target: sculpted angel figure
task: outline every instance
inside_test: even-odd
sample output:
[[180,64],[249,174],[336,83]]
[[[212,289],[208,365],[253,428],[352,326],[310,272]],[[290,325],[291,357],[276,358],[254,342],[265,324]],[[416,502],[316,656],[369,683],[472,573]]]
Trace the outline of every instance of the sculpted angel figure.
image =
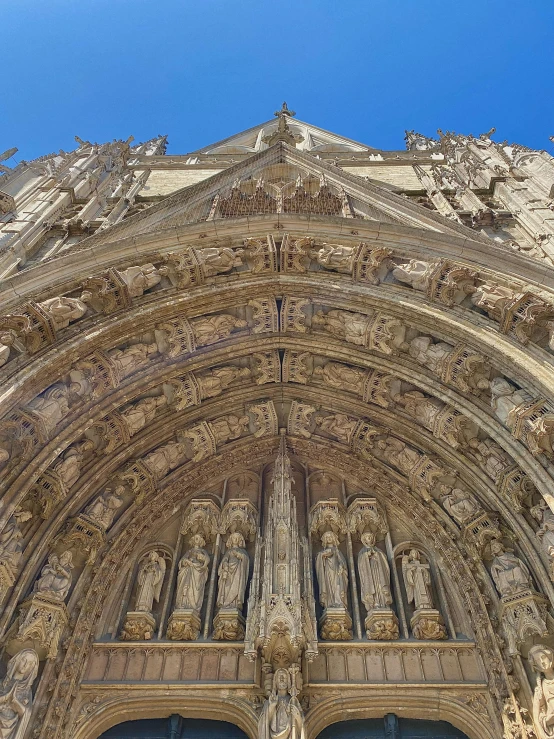
[[68,390],[65,385],[59,384],[53,386],[46,391],[29,402],[27,408],[40,418],[49,433],[55,430],[56,426],[60,423],[69,412]]
[[376,444],[377,449],[381,451],[385,461],[399,469],[407,475],[420,460],[420,453],[409,447],[403,442],[398,439],[389,436],[385,439],[378,440]]
[[165,395],[160,396],[144,398],[133,404],[132,404],[121,410],[121,414],[131,437],[137,433],[155,418],[158,409],[167,403],[167,399]]
[[517,389],[507,381],[500,377],[495,377],[490,381],[491,399],[491,406],[494,413],[504,425],[510,427],[512,422],[510,416],[511,412],[520,405],[530,399],[529,395],[526,391]]
[[39,667],[39,657],[33,649],[24,649],[9,660],[7,672],[0,689],[0,739],[23,739],[30,717],[32,709],[32,686],[37,676]]
[[474,453],[481,467],[495,482],[503,472],[514,463],[510,456],[495,442],[489,438],[479,441]]
[[341,273],[351,274],[353,269],[353,263],[355,251],[354,247],[324,243],[317,249],[310,250],[309,254],[312,259],[317,262],[326,269],[334,270]]
[[72,581],[72,576],[71,572],[74,566],[72,560],[72,554],[69,550],[62,553],[59,557],[55,554],[51,554],[46,565],[42,569],[41,574],[35,585],[35,592],[46,595],[55,600],[63,602],[68,594]]
[[402,569],[406,590],[408,603],[414,603],[414,610],[425,609],[433,609],[433,601],[430,569],[430,565],[421,561],[421,554],[417,549],[411,549],[409,554],[402,557]]
[[496,587],[501,596],[509,596],[527,590],[532,590],[531,574],[527,566],[515,554],[506,551],[500,541],[494,539],[491,543],[490,548],[493,558],[491,566],[491,574]]
[[271,691],[268,698],[264,702],[258,724],[258,739],[304,739],[304,719],[302,710],[297,698],[293,678],[288,670],[284,668],[278,668],[274,673]]
[[533,669],[539,673],[533,699],[533,717],[535,725],[539,731],[538,739],[554,739],[554,651],[550,647],[543,645],[535,645],[530,648],[528,657]]
[[233,414],[219,418],[209,423],[217,445],[221,444],[233,439],[239,438],[244,432],[248,430],[250,420],[248,416],[239,416]]
[[348,588],[348,570],[346,560],[339,548],[338,536],[333,531],[325,531],[322,536],[323,549],[318,554],[316,560],[316,571],[319,587],[319,597],[321,605],[325,608],[346,608],[348,604],[347,598]]
[[208,568],[210,559],[208,552],[204,549],[205,541],[201,535],[196,534],[191,537],[191,547],[179,561],[179,572],[177,580],[175,609],[191,609],[199,613],[202,606],[205,586],[209,572]]
[[0,559],[9,562],[13,566],[17,566],[20,562],[23,550],[23,545],[22,543],[23,535],[21,531],[20,524],[31,519],[33,514],[29,511],[21,510],[16,510],[12,515],[4,528],[0,534]]
[[135,611],[151,613],[154,601],[159,602],[166,569],[166,565],[164,557],[156,551],[152,551],[142,560],[137,578],[138,584],[137,594],[136,598]]
[[410,341],[409,355],[413,358],[420,364],[426,367],[435,374],[440,375],[445,360],[452,352],[455,347],[445,342],[441,342],[433,343],[433,338],[430,336],[419,336]]
[[186,457],[186,445],[182,442],[170,442],[151,452],[144,457],[144,463],[153,473],[159,479],[164,477],[173,469],[182,463]]
[[316,418],[316,425],[323,431],[333,436],[345,444],[349,444],[355,429],[359,422],[357,418],[350,417],[344,414],[335,414]]
[[323,366],[316,366],[313,372],[313,376],[321,379],[327,385],[334,388],[345,390],[358,394],[363,394],[365,382],[368,374],[366,370],[350,366],[342,363],[330,361]]
[[109,357],[115,364],[121,378],[127,377],[140,369],[148,363],[150,356],[158,352],[158,347],[156,343],[149,344],[139,343],[130,346],[124,349],[114,349],[108,352]]
[[203,346],[212,344],[229,337],[233,331],[246,328],[248,324],[247,320],[237,318],[229,314],[223,314],[221,315],[207,316],[191,319],[190,322],[194,333],[197,346]]
[[52,320],[56,331],[65,328],[71,323],[83,317],[87,310],[87,306],[81,299],[58,296],[39,303],[40,307],[48,313]]
[[433,430],[437,415],[444,409],[444,405],[439,399],[426,397],[423,393],[414,390],[406,392],[402,395],[397,395],[393,398],[398,404],[403,406],[408,414],[415,420],[429,430]]
[[460,488],[450,488],[444,484],[440,486],[441,501],[445,509],[457,523],[463,524],[467,521],[475,518],[483,510],[469,492]]
[[242,256],[244,253],[244,249],[234,249],[226,247],[211,247],[197,250],[196,252],[201,263],[205,276],[213,276],[222,273],[231,271],[235,267],[239,267],[243,265]]
[[325,314],[320,310],[315,313],[311,321],[312,328],[319,328],[326,331],[339,338],[356,345],[364,346],[366,342],[368,325],[370,318],[370,314],[365,314],[335,309],[333,309]]
[[75,444],[69,447],[60,460],[53,466],[53,470],[59,477],[66,489],[70,489],[79,479],[84,458],[86,453],[93,450],[95,445],[92,440],[88,439],[80,443]]
[[497,321],[501,320],[504,307],[508,302],[512,301],[515,295],[514,291],[506,287],[498,285],[491,285],[483,284],[474,291],[471,300],[473,305],[487,312],[490,317]]
[[196,375],[197,382],[200,388],[200,393],[201,399],[218,396],[221,393],[234,382],[240,379],[248,380],[251,376],[251,370],[247,368],[236,367],[232,365],[214,368],[207,372]]
[[397,280],[411,285],[416,290],[421,291],[425,291],[428,286],[431,273],[434,265],[424,261],[413,259],[407,263],[401,264],[394,268],[392,272],[393,277]]
[[109,487],[87,507],[84,512],[89,518],[100,526],[106,531],[113,523],[116,512],[123,504],[123,495],[126,489],[122,486],[117,486],[114,491]]
[[361,599],[368,613],[371,609],[387,608],[392,602],[390,583],[390,568],[386,555],[375,544],[375,534],[371,532],[364,532],[361,537],[363,546],[358,555],[358,570],[360,582]]
[[217,604],[220,609],[231,608],[241,611],[243,605],[249,570],[249,556],[245,548],[244,538],[240,532],[233,532],[228,538],[226,545],[227,551],[223,557],[218,570],[218,591]]
[[144,292],[153,287],[161,281],[161,275],[158,269],[152,264],[148,263],[141,266],[133,266],[119,273],[127,285],[131,297],[138,297],[142,296]]

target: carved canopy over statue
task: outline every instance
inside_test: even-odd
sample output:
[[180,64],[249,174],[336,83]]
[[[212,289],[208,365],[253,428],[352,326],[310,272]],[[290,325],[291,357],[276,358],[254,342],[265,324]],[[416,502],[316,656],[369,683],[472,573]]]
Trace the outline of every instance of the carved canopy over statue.
[[304,739],[304,718],[301,706],[296,696],[297,691],[290,673],[286,668],[278,668],[273,677],[271,692],[264,703],[258,724],[258,739]]
[[9,661],[6,675],[0,689],[0,739],[21,739],[24,735],[32,710],[32,686],[38,674],[39,662],[38,656],[33,649],[24,649],[17,654]]

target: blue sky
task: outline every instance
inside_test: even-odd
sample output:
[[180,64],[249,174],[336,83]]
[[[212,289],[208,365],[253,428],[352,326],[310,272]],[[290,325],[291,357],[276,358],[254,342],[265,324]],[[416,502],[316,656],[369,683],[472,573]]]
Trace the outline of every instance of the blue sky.
[[269,119],[285,98],[300,119],[379,148],[403,148],[404,129],[414,129],[432,136],[438,128],[476,134],[497,126],[496,138],[553,152],[548,136],[554,134],[554,3],[550,0],[461,0],[155,0],[0,0],[2,91],[0,98],[0,151],[16,145],[20,151],[15,157],[29,159],[54,151],[74,148],[74,135],[99,142],[133,135],[138,142],[162,132],[169,135],[169,153],[186,153]]

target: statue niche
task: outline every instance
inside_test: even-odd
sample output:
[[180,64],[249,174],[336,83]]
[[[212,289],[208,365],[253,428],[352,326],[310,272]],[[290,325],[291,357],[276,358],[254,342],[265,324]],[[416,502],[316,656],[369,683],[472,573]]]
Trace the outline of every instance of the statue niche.
[[298,691],[295,684],[295,671],[282,668],[278,668],[273,675],[272,686],[268,697],[264,702],[258,724],[258,739],[304,739],[304,719],[303,712],[297,697]]
[[203,536],[195,533],[190,540],[191,547],[184,555],[179,562],[175,601],[175,607],[168,624],[167,635],[169,639],[192,641],[198,637],[201,625],[200,614],[204,597],[204,592],[209,573],[210,556],[204,548],[206,542]]
[[352,621],[348,612],[348,569],[346,560],[339,548],[339,538],[333,531],[325,531],[321,538],[323,548],[318,554],[316,560],[316,571],[319,588],[319,597],[320,603],[324,610],[320,623],[320,631],[322,639],[331,640],[347,640],[352,639]]
[[399,637],[398,622],[390,607],[392,602],[390,569],[386,554],[377,547],[375,533],[367,531],[360,536],[363,546],[358,555],[357,561],[360,584],[360,595],[367,612],[367,617],[365,622],[366,632],[369,639],[394,640]]
[[439,611],[435,608],[430,564],[418,549],[412,548],[402,556],[402,571],[408,604],[412,604],[414,609],[410,624],[413,634],[417,639],[428,640],[446,639],[447,635],[443,620]]
[[153,550],[146,555],[140,562],[138,572],[134,610],[127,612],[126,619],[121,634],[121,639],[129,641],[152,639],[156,625],[156,620],[153,614],[154,602],[159,603],[166,570],[166,563],[163,553]]
[[245,547],[245,541],[243,536],[240,532],[236,531],[229,535],[226,544],[227,550],[221,561],[218,571],[218,588],[217,605],[219,610],[214,620],[214,629],[213,638],[217,640],[240,640],[244,638],[244,629],[245,623],[242,612],[249,572],[250,559]]

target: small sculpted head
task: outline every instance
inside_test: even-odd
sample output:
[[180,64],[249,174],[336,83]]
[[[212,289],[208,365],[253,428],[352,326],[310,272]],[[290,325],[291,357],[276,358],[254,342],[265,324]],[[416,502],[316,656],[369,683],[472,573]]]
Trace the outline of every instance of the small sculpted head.
[[366,531],[361,535],[361,540],[365,547],[369,548],[375,546],[376,537],[374,533],[370,531]]
[[332,531],[325,531],[322,536],[322,545],[325,547],[338,546],[339,544],[338,538],[336,534]]
[[537,672],[548,673],[553,671],[554,665],[554,651],[549,647],[545,645],[534,645],[529,651],[529,660],[532,666]]

